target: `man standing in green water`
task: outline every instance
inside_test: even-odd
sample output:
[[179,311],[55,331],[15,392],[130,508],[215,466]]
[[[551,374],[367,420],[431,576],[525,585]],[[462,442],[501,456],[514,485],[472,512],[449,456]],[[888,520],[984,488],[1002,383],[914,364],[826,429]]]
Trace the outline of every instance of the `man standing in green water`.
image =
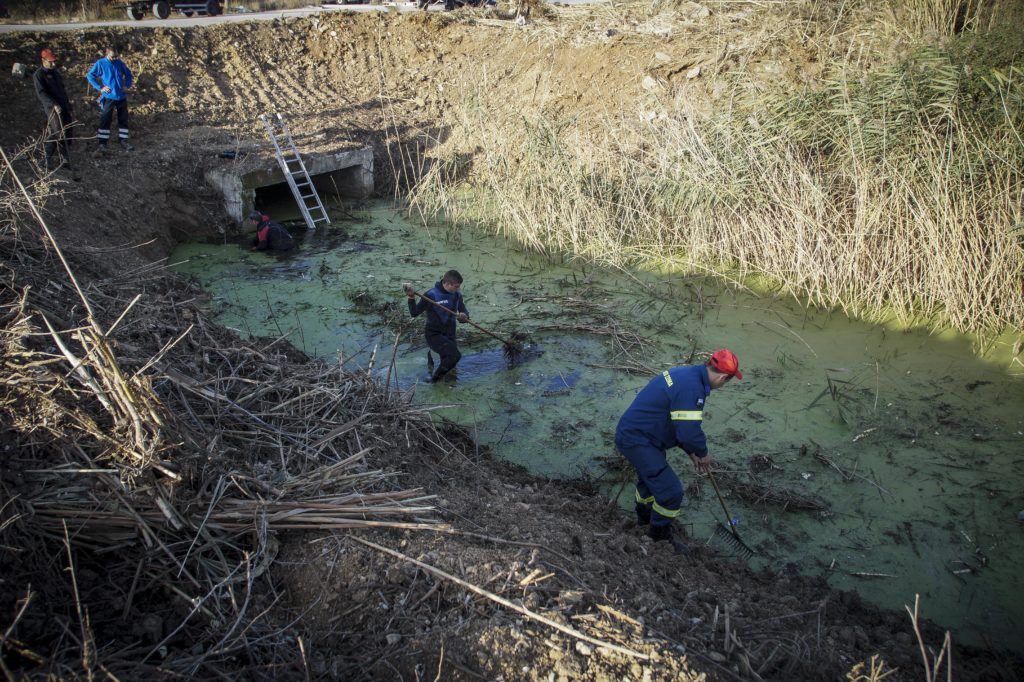
[[433,287],[422,295],[420,301],[416,302],[416,293],[409,284],[403,287],[407,296],[410,314],[414,317],[426,312],[425,338],[429,347],[440,355],[440,364],[429,380],[436,383],[451,371],[461,358],[456,339],[456,321],[465,322],[470,319],[460,289],[464,279],[457,270],[448,270]]

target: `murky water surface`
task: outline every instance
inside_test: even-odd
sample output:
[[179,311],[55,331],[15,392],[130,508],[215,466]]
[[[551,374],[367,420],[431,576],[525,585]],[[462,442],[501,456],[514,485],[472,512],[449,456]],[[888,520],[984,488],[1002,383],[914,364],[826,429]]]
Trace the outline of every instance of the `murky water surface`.
[[[175,269],[195,276],[209,294],[208,308],[244,335],[282,336],[312,354],[366,366],[376,348],[375,370],[384,381],[397,332],[402,331],[392,379],[423,403],[453,405],[438,412],[468,427],[482,445],[542,476],[590,476],[631,508],[632,486],[613,447],[617,419],[654,371],[685,362],[693,353],[728,346],[739,356],[746,377],[711,394],[704,423],[730,511],[745,542],[759,551],[753,565],[824,576],[835,588],[856,590],[872,601],[898,610],[921,593],[923,614],[950,628],[958,640],[1024,651],[1024,526],[1016,520],[1024,505],[1024,372],[1009,342],[998,342],[978,359],[968,338],[899,331],[805,310],[790,300],[770,300],[727,291],[712,281],[637,272],[617,273],[552,262],[520,251],[514,244],[445,227],[415,225],[383,204],[338,213],[332,226],[308,235],[300,226],[291,229],[302,238],[298,251],[282,256],[253,253],[240,243],[188,244],[174,252]],[[533,344],[517,366],[509,368],[500,343],[466,324],[458,328],[464,356],[454,381],[428,385],[421,317],[410,321],[400,285],[406,280],[424,292],[450,267],[465,275],[463,290],[473,320],[501,336],[525,332]],[[670,454],[688,489],[683,517],[691,533],[726,553],[712,529],[724,517],[711,486],[696,478],[684,452]]]

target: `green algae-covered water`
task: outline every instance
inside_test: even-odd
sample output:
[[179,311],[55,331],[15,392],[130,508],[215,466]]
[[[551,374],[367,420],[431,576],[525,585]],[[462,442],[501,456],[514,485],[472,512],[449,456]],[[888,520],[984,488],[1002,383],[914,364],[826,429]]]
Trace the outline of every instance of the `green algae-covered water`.
[[[382,203],[335,214],[333,225],[310,233],[295,226],[299,249],[284,256],[250,252],[241,242],[184,244],[173,253],[174,269],[198,278],[218,319],[246,336],[281,337],[311,354],[364,366],[370,364],[384,382],[397,334],[401,333],[391,380],[425,404],[448,405],[437,412],[468,427],[481,444],[541,476],[587,476],[631,508],[632,486],[612,443],[616,421],[652,374],[724,346],[737,352],[745,378],[711,394],[703,423],[730,511],[744,540],[759,552],[752,564],[773,571],[822,575],[836,589],[854,589],[873,602],[898,610],[920,593],[923,615],[952,630],[959,641],[1024,652],[1024,526],[1016,518],[1024,506],[1024,366],[1014,339],[994,342],[980,358],[969,339],[957,335],[895,330],[805,309],[790,299],[759,298],[730,291],[711,280],[651,273],[597,270],[525,253],[513,243],[449,227],[416,225]],[[458,329],[463,357],[453,381],[428,385],[422,318],[409,319],[402,282],[424,292],[450,267],[465,275],[463,290],[473,321],[501,335],[525,332],[531,340],[517,366],[509,367],[499,342],[465,324]],[[683,517],[689,531],[725,553],[712,531],[724,516],[709,484],[696,480],[688,456],[677,450],[669,454],[688,489]]]

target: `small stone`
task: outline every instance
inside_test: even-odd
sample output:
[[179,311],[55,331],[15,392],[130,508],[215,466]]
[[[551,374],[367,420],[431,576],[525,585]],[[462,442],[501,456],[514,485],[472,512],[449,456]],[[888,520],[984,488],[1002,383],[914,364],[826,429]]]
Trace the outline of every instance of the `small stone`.
[[642,82],[642,86],[645,90],[649,91],[659,88],[657,80],[652,77],[648,75],[644,77]]
[[386,640],[388,645],[394,645],[401,641],[402,635],[395,633],[391,633],[386,636]]
[[690,69],[686,74],[686,78],[691,80],[699,76],[701,72],[701,68],[699,65]]
[[725,663],[727,660],[726,656],[719,652],[715,651],[710,651],[708,654],[709,658],[718,663]]
[[578,653],[584,656],[590,656],[593,651],[593,647],[581,641],[577,641],[575,646]]

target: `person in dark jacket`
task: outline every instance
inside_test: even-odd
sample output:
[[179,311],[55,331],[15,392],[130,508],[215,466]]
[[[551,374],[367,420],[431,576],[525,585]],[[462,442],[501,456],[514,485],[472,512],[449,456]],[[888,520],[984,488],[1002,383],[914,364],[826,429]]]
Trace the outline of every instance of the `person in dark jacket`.
[[251,250],[256,251],[268,250],[279,251],[288,251],[294,247],[294,239],[282,225],[272,220],[267,216],[258,211],[253,211],[248,218],[256,231],[256,236],[253,240]]
[[62,78],[57,68],[57,57],[51,48],[45,48],[40,52],[41,66],[33,75],[35,90],[46,117],[47,136],[44,145],[44,157],[47,170],[55,170],[62,167],[70,171],[70,162],[69,149],[71,142],[68,135],[74,122],[73,111]]
[[636,469],[638,478],[635,495],[637,520],[640,525],[650,525],[648,535],[656,541],[669,541],[677,552],[687,552],[687,544],[672,537],[672,521],[681,511],[683,489],[679,478],[668,463],[666,451],[677,446],[688,453],[698,472],[704,473],[710,470],[712,460],[701,425],[705,402],[712,389],[722,388],[732,377],[743,378],[737,357],[729,349],[721,349],[712,354],[706,363],[672,368],[651,380],[637,395],[618,423],[614,440],[619,451]]
[[133,85],[133,75],[124,62],[118,58],[118,49],[112,45],[105,48],[105,56],[94,63],[87,75],[87,80],[91,86],[100,92],[99,103],[101,113],[97,134],[98,145],[96,153],[101,155],[105,152],[110,135],[114,112],[116,111],[120,146],[127,152],[135,149],[129,141],[129,118],[127,99],[127,91]]
[[[425,337],[429,347],[440,355],[439,365],[428,381],[437,382],[454,368],[461,358],[456,339],[456,322],[466,322],[470,318],[460,289],[464,279],[457,270],[448,270],[432,288],[422,295],[430,301],[421,299],[417,302],[415,293],[411,286],[407,284],[403,287],[408,299],[408,305],[411,316],[415,317],[426,312]],[[428,362],[432,359],[428,353]]]

